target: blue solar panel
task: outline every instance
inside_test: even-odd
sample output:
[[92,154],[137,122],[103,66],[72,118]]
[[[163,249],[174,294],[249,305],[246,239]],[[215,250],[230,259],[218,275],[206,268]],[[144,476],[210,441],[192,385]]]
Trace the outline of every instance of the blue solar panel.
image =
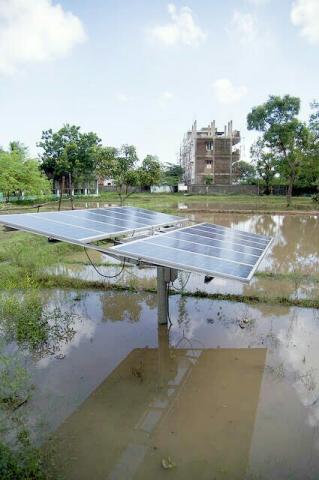
[[84,210],[72,210],[57,212],[48,212],[6,215],[0,216],[0,223],[15,228],[73,243],[87,243],[99,240],[116,237],[137,231],[149,230],[154,228],[181,223],[186,220],[183,218],[132,207],[113,207],[111,208],[99,208]]
[[162,234],[154,235],[145,239],[137,240],[110,248],[115,253],[125,257],[157,265],[169,267],[181,270],[198,272],[206,275],[237,279],[246,282],[250,281],[255,271],[268,249],[272,241],[271,237],[244,232],[212,224],[200,224]]

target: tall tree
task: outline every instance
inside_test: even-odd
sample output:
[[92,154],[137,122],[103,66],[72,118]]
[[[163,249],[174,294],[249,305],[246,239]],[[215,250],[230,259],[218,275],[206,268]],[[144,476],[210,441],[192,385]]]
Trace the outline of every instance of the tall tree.
[[164,168],[163,171],[163,181],[168,184],[174,186],[176,186],[182,181],[184,173],[184,169],[178,164],[166,163]]
[[123,144],[117,152],[111,171],[111,178],[115,181],[116,190],[119,196],[121,205],[123,205],[125,199],[134,193],[135,193],[136,189],[139,184],[139,176],[137,170],[137,166],[138,158],[135,146],[131,145]]
[[152,155],[148,154],[142,162],[142,166],[139,170],[139,181],[142,187],[150,187],[159,183],[161,176],[161,165],[159,161],[157,156]]
[[50,129],[42,132],[41,141],[37,144],[43,151],[41,155],[42,164],[41,167],[48,177],[59,182],[61,195],[62,194],[64,179],[67,181],[71,198],[74,183],[84,178],[91,178],[95,165],[95,155],[96,147],[100,145],[101,140],[94,132],[82,133],[79,126],[66,124],[55,133]]
[[306,125],[297,118],[300,110],[300,99],[287,95],[283,97],[277,96],[270,96],[267,102],[252,109],[247,118],[248,129],[263,132],[263,138],[266,148],[269,148],[278,160],[278,165],[282,174],[287,180],[288,187],[287,192],[287,206],[291,206],[292,191],[306,153],[309,140],[309,131]]
[[254,166],[250,163],[243,160],[242,160],[236,163],[236,171],[238,179],[241,183],[250,183],[254,181],[256,177],[256,170]]
[[276,156],[272,152],[271,150],[265,148],[265,144],[264,139],[260,137],[251,147],[251,154],[252,160],[256,168],[257,174],[261,179],[264,185],[265,189],[265,194],[268,195],[271,193],[271,189],[275,176],[278,172],[278,168]]
[[11,143],[8,151],[0,150],[0,192],[2,192],[7,202],[13,193],[19,197],[23,194],[40,195],[45,194],[50,192],[51,187],[50,183],[42,172],[40,171],[38,162],[26,156],[27,149],[20,143],[20,148],[12,148],[12,143]]
[[309,128],[311,136],[311,141],[309,145],[309,153],[306,164],[306,177],[309,183],[316,186],[319,193],[319,102],[314,100],[311,104],[312,113],[311,113],[309,121]]

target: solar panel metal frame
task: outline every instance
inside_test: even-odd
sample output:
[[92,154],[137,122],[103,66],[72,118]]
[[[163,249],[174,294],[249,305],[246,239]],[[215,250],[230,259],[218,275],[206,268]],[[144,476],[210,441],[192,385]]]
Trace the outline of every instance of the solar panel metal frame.
[[[0,215],[0,224],[7,226],[13,229],[51,238],[73,244],[89,246],[90,241],[91,242],[102,240],[112,239],[132,233],[145,231],[160,228],[169,225],[176,225],[181,224],[188,220],[187,218],[183,217],[178,218],[178,217],[151,210],[141,209],[134,207],[125,207],[115,206],[109,208],[122,210],[122,208],[136,210],[140,211],[142,213],[143,211],[158,214],[165,215],[172,218],[170,221],[168,218],[166,222],[156,223],[140,227],[125,229],[111,233],[102,233],[99,235],[84,237],[79,240],[66,236],[50,233],[44,229],[39,229],[26,226],[19,226],[19,224],[5,219],[13,215]],[[31,216],[35,219],[38,213],[29,213],[31,212],[23,214],[14,214],[17,216],[21,216],[26,217]],[[75,213],[81,211],[86,212],[91,212],[94,210],[98,210],[98,208],[93,209],[82,209],[74,210]],[[52,214],[65,212],[70,214],[71,210],[66,210],[58,212],[53,211],[51,212],[40,212],[45,213]],[[51,220],[52,223],[59,223],[62,225],[65,223],[55,220]],[[85,228],[74,225],[69,225],[70,227],[86,229]],[[50,221],[50,219],[42,216],[38,218]],[[100,210],[107,210],[109,207],[104,207]]]
[[[125,252],[125,247],[129,247],[131,244],[138,243],[142,244],[151,238],[156,238],[155,236],[142,239],[133,240],[124,244],[112,247],[108,250],[122,257],[139,261],[157,266],[161,266],[189,272],[194,272],[215,277],[238,280],[244,283],[250,283],[251,280],[261,262],[267,253],[273,241],[273,238],[250,233],[234,229],[228,227],[218,226],[224,229],[240,234],[250,235],[266,239],[268,241],[261,254],[256,261],[247,277],[242,277],[225,273],[221,273],[217,271],[208,270],[198,267],[191,267],[177,262],[167,261],[161,261],[151,256],[143,255],[143,256],[128,252],[130,251]],[[181,232],[186,229],[207,225],[207,223],[201,223],[190,226],[187,226],[174,231]],[[172,233],[172,232],[158,234],[159,237],[163,237]]]

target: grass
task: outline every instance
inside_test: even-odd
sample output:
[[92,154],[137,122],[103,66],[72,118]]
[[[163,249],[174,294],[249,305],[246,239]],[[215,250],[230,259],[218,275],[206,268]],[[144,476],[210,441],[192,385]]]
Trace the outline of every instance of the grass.
[[[312,201],[311,197],[293,197],[291,207],[286,207],[286,200],[285,196],[229,195],[192,195],[186,196],[182,193],[164,194],[136,193],[127,199],[127,204],[135,206],[170,212],[176,209],[178,204],[184,204],[188,206],[188,210],[192,211],[202,211],[208,209],[212,211],[247,212],[264,212],[268,213],[277,212],[296,213],[301,212],[319,211],[319,204]],[[113,192],[105,192],[99,196],[83,197],[79,196],[75,197],[75,207],[79,208],[86,202],[119,204],[119,198],[117,194]],[[33,201],[22,202],[7,205],[2,203],[0,206],[0,212],[3,211],[17,209],[19,210],[32,209],[33,205],[37,205],[39,201],[35,200]],[[52,202],[52,199],[48,198],[48,202],[43,209],[53,210],[57,209],[57,202]],[[71,206],[69,200],[63,200],[63,208],[68,210]],[[182,209],[179,213],[183,213]]]

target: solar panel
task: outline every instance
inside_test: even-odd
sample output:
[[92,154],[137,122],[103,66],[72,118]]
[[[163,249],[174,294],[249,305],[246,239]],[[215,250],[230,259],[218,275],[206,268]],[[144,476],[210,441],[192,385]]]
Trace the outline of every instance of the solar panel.
[[272,241],[271,237],[249,233],[217,225],[204,223],[138,240],[129,242],[109,249],[121,256],[150,263],[156,265],[174,268],[180,270],[199,272],[214,277],[221,277],[237,279],[244,282],[249,282],[260,262],[266,253]]
[[187,219],[179,217],[156,212],[141,208],[125,207],[111,207],[107,208],[100,208],[81,210],[72,210],[56,212],[30,213],[24,214],[4,215],[0,216],[0,223],[19,230],[27,231],[41,235],[72,243],[87,243],[108,238],[112,238],[134,232],[183,223]]

